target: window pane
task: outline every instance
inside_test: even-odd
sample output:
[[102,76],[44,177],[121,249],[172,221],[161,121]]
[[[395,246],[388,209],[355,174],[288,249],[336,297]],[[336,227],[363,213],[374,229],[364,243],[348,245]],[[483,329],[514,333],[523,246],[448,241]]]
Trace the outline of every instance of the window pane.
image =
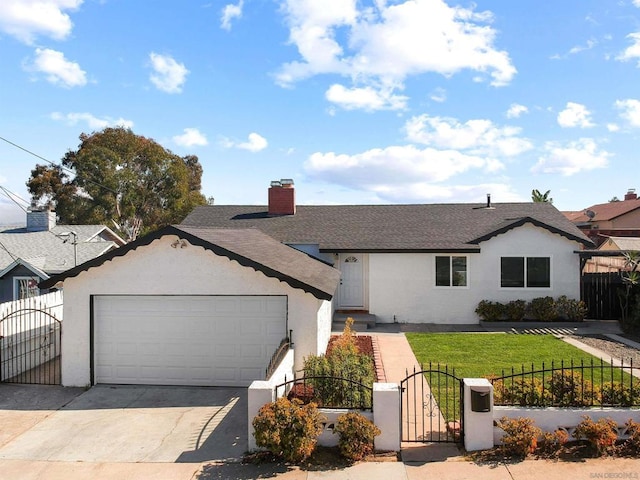
[[524,257],[501,257],[501,287],[524,287]]
[[453,286],[467,286],[467,274],[466,257],[452,257],[452,282]]
[[527,287],[550,287],[550,258],[546,257],[529,257],[527,260]]
[[450,277],[450,257],[436,256],[436,286],[451,286]]

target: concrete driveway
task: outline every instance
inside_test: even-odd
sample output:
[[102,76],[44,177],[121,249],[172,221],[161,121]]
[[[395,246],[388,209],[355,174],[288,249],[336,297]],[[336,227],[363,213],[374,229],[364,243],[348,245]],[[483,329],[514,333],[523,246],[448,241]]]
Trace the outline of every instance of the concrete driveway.
[[247,447],[247,390],[243,388],[213,388],[134,386],[96,386],[88,390],[41,386],[20,386],[0,385],[0,459],[17,460],[77,462],[142,462],[197,463],[219,460],[236,460],[241,458]]

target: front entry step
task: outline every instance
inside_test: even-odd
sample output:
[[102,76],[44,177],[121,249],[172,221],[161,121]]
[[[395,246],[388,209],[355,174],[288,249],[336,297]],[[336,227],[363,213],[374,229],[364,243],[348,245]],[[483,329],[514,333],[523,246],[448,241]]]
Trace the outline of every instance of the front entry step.
[[342,311],[336,311],[333,316],[333,330],[336,331],[343,330],[346,323],[347,318],[352,318],[354,321],[352,327],[356,332],[376,327],[376,315],[360,311],[356,312]]

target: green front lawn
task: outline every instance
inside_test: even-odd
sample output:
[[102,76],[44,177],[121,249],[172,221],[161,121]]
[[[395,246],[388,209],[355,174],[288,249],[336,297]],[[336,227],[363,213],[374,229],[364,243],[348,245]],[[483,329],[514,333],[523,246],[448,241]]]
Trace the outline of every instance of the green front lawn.
[[426,366],[430,363],[434,364],[447,365],[450,370],[455,368],[455,375],[460,378],[480,378],[492,376],[501,376],[504,369],[505,375],[510,373],[513,366],[518,373],[524,364],[526,371],[530,371],[533,362],[535,370],[541,369],[543,361],[546,368],[550,368],[552,360],[557,368],[563,360],[568,367],[572,359],[576,366],[582,361],[588,366],[593,358],[594,364],[600,365],[599,360],[577,348],[551,335],[526,335],[470,333],[407,333],[406,336],[419,362]]

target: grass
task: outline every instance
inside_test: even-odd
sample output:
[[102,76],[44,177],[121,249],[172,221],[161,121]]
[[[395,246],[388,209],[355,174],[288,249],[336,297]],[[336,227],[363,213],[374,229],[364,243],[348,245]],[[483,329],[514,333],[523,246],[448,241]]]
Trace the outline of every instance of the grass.
[[[545,369],[550,369],[553,361],[554,368],[560,368],[562,361],[565,367],[578,366],[583,362],[585,366],[589,365],[600,366],[601,360],[551,335],[474,334],[470,333],[407,333],[406,336],[415,355],[425,370],[429,368],[429,362],[432,370],[443,370],[446,364],[448,372],[459,378],[477,378],[498,377],[511,374],[513,369],[516,374],[521,372],[523,367],[525,372],[542,370],[543,364]],[[453,399],[453,390],[456,384],[444,383],[447,379],[441,375],[431,376],[425,373],[428,382],[432,383],[431,388],[447,420],[454,420],[458,409],[459,399]],[[605,362],[605,376],[601,379],[599,369],[594,371],[593,385],[597,386],[603,383],[622,380],[629,385],[630,376],[619,369],[614,370],[615,374],[608,369]],[[590,370],[584,376],[588,379],[591,374]],[[541,378],[541,374],[536,374],[537,379]],[[551,376],[547,372],[546,379]]]
[[528,372],[533,362],[535,370],[542,368],[543,361],[546,368],[550,368],[552,360],[558,367],[562,360],[569,366],[571,359],[578,366],[582,360],[588,365],[593,360],[599,364],[600,360],[577,348],[551,335],[528,335],[453,333],[407,333],[406,337],[418,361],[424,365],[439,363],[455,370],[455,375],[460,378],[484,378],[492,375],[501,376],[504,369],[505,374],[510,373],[513,366],[518,372],[523,364]]

